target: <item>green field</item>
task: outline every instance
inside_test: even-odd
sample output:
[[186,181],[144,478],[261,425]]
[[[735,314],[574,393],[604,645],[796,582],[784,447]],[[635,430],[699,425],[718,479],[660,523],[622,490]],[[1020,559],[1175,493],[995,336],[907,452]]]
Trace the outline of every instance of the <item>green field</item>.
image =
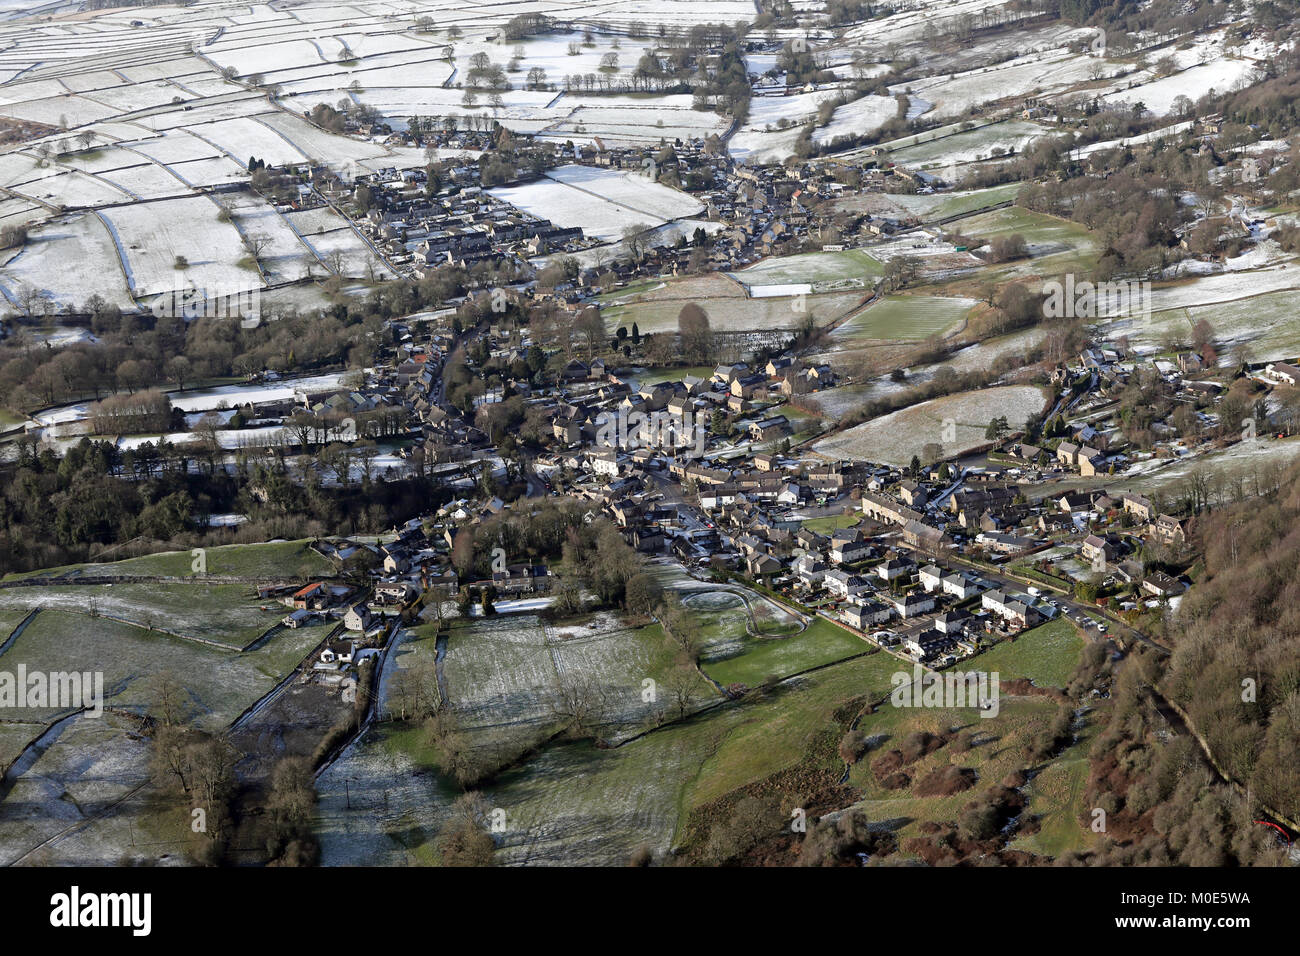
[[688,787],[736,717],[735,711],[686,724],[668,727],[614,750],[599,750],[584,742],[551,747],[519,769],[507,773],[485,793],[493,806],[504,810],[505,827],[496,860],[507,865],[625,865],[637,848],[645,845],[662,854],[670,848],[679,824]]
[[1056,245],[1062,248],[1080,248],[1090,246],[1093,237],[1086,227],[1071,221],[1013,205],[960,220],[956,225],[964,234],[987,239],[1021,233],[1029,244]]
[[972,299],[908,295],[888,295],[850,318],[834,331],[835,340],[849,347],[869,342],[884,341],[919,342],[937,335],[942,335],[959,326],[976,302]]
[[[488,807],[501,811],[497,862],[509,865],[623,865],[640,846],[662,856],[681,841],[690,813],[754,783],[809,761],[819,770],[838,773],[838,757],[825,749],[857,707],[888,695],[893,674],[905,666],[888,654],[876,654],[837,663],[782,684],[766,696],[728,703],[607,750],[585,742],[553,743],[480,789]],[[1003,698],[999,717],[984,720],[967,711],[893,708],[888,702],[861,720],[861,730],[889,738],[852,769],[849,783],[863,790],[861,805],[873,821],[904,819],[900,839],[918,834],[921,822],[951,820],[972,797],[1024,766],[1023,744],[1051,717],[1055,704],[1043,698]],[[377,724],[320,778],[318,824],[324,863],[438,863],[437,832],[450,819],[457,790],[438,773],[437,759],[417,725]],[[951,762],[976,769],[980,777],[975,789],[949,797],[918,798],[907,791],[883,791],[870,775],[869,761],[913,730],[945,731],[963,725],[978,733],[972,750],[958,756],[949,745],[911,766],[925,772]],[[1042,833],[1024,840],[1024,849],[1041,853],[1050,845],[1071,846],[1070,823],[1083,789],[1070,785],[1083,766],[1083,745],[1076,745],[1061,763],[1062,784],[1053,763],[1030,788],[1031,810],[1044,816]]]
[[[550,863],[621,865],[643,843],[666,850],[676,828],[682,790],[711,750],[714,731],[702,722],[688,721],[612,749],[597,748],[587,741],[553,743],[480,790],[490,806],[505,813],[497,858],[503,864]],[[496,744],[512,734],[524,740],[529,722],[550,728],[558,722],[549,705],[560,681],[578,676],[576,664],[606,692],[604,699],[626,726],[644,717],[641,680],[652,674],[662,683],[677,661],[660,628],[604,628],[618,621],[597,616],[583,624],[545,625],[530,615],[478,620],[452,629],[445,661],[448,696],[465,728],[480,745]],[[439,772],[439,757],[418,724],[384,723],[374,725],[348,753],[321,776],[317,826],[324,864],[437,864],[437,833],[450,817],[459,789]],[[400,654],[414,660],[431,660],[431,638],[421,630],[416,641],[403,645]],[[695,675],[704,703],[721,700],[707,682]],[[382,703],[386,712],[394,709],[391,695]]]
[[802,527],[820,534],[828,535],[834,531],[854,526],[861,521],[863,515],[859,512],[852,512],[847,514],[808,519],[802,523]]
[[[610,749],[599,749],[586,742],[560,743],[547,747],[481,790],[490,807],[504,811],[497,860],[504,864],[623,865],[641,845],[666,854],[692,808],[805,760],[811,743],[819,734],[840,732],[831,715],[848,700],[865,695],[883,696],[897,662],[884,654],[841,663],[795,680],[764,699],[724,705]],[[437,831],[449,818],[457,790],[443,779],[418,727],[378,723],[319,779],[320,798],[317,823],[324,863],[437,863]]]
[[[7,672],[92,674],[80,700],[57,698],[8,710],[0,739],[0,756],[6,764],[50,727],[39,748],[29,748],[10,779],[11,788],[0,808],[0,826],[10,837],[0,849],[0,862],[111,864],[126,860],[155,863],[181,857],[188,833],[189,814],[149,789],[151,744],[133,713],[158,712],[158,677],[168,677],[182,690],[175,702],[177,717],[211,733],[227,730],[240,715],[269,694],[333,631],[333,621],[291,630],[278,625],[286,609],[262,604],[249,586],[195,582],[33,586],[0,589],[0,625],[7,641],[17,623],[34,610],[25,628],[7,645],[0,663]],[[110,712],[93,715],[97,692]],[[68,717],[79,703],[93,712]]]
[[[691,710],[715,701],[718,695],[708,683],[679,658],[676,647],[657,624],[636,628],[627,626],[614,614],[598,614],[580,622],[545,624],[532,615],[513,615],[474,620],[452,626],[443,667],[448,699],[464,728],[482,745],[531,740],[548,733],[563,722],[558,710],[570,689],[582,688],[601,734],[613,740],[634,733],[655,720],[668,705],[669,689],[680,679],[690,686]],[[659,688],[653,700],[644,695],[644,680],[654,680]]]
[[641,333],[674,332],[678,329],[678,314],[689,302],[700,306],[707,312],[713,331],[739,332],[793,330],[802,327],[810,315],[815,325],[824,326],[847,314],[861,303],[867,294],[865,289],[850,292],[810,295],[798,297],[770,297],[750,299],[737,295],[706,299],[674,299],[656,298],[633,301],[601,310],[607,327],[612,333],[620,326],[636,325]]
[[948,227],[965,235],[987,241],[1000,237],[1018,234],[1024,237],[1031,261],[991,267],[991,271],[980,274],[983,281],[1003,281],[1027,276],[1089,271],[1098,251],[1096,239],[1083,225],[1015,205],[962,219]]
[[600,295],[596,299],[602,306],[616,303],[620,300],[638,296],[653,290],[664,287],[664,281],[657,278],[651,278],[632,282],[622,287]]
[[895,202],[923,220],[941,219],[973,212],[1004,202],[1014,200],[1022,187],[1022,183],[1009,183],[986,189],[927,194],[908,194],[889,197]]
[[742,653],[707,661],[702,665],[706,673],[724,687],[737,682],[753,688],[772,677],[784,677],[870,651],[874,647],[841,627],[818,617],[802,632],[793,636],[773,638],[746,638]]
[[883,265],[863,249],[848,249],[840,251],[803,253],[794,255],[768,258],[731,275],[746,286],[780,285],[806,283],[812,284],[815,292],[820,284],[833,284],[855,279],[860,280],[864,288],[869,287],[872,280],[883,275]]
[[891,655],[879,653],[836,664],[782,685],[774,695],[724,715],[739,714],[740,724],[730,729],[700,771],[690,792],[690,807],[709,802],[737,788],[795,765],[808,754],[810,742],[819,734],[832,731],[837,737],[843,728],[832,720],[834,712],[849,701],[861,698],[876,700],[889,693],[891,676],[903,665]]
[[912,167],[931,168],[968,163],[993,158],[996,150],[1001,150],[1002,155],[1018,154],[1029,143],[1048,132],[1043,126],[1023,120],[1010,120],[955,133],[949,136],[910,143],[892,144],[886,155],[887,161]]
[[104,616],[179,635],[213,641],[238,650],[278,623],[286,613],[285,606],[258,599],[248,585],[195,583],[147,583],[127,582],[105,585],[34,586],[0,590],[0,608],[16,615],[33,609],[60,610],[83,613],[92,618]]
[[[104,696],[111,706],[142,710],[151,705],[148,678],[166,670],[185,686],[200,726],[212,730],[224,728],[243,710],[268,692],[326,636],[331,625],[280,630],[254,651],[241,654],[158,634],[136,627],[65,610],[42,610],[3,655],[4,669],[11,672],[24,663],[29,671],[102,671]],[[13,716],[25,720],[50,720],[61,708],[17,709]]]
[[1013,640],[1004,640],[975,659],[979,669],[988,672],[997,672],[1004,681],[1027,677],[1039,687],[1065,687],[1076,666],[1085,641],[1070,621],[1062,617],[1024,632]]
[[668,381],[679,381],[688,376],[692,376],[708,380],[712,375],[716,366],[675,366],[665,368],[647,369],[636,374],[635,378],[642,385],[650,385]]
[[19,625],[29,612],[29,608],[18,605],[6,605],[0,601],[0,645],[3,645],[15,628]]
[[[206,573],[213,575],[268,579],[306,578],[334,573],[331,561],[309,549],[310,540],[301,540],[231,545],[206,548]],[[71,565],[17,575],[7,575],[6,579],[42,576],[144,576],[193,577],[195,556],[189,551],[173,551],[154,554],[112,562]]]
[[681,602],[699,629],[700,661],[706,668],[714,662],[743,654],[757,639],[751,635],[746,602],[740,594],[730,590],[699,591],[685,595]]

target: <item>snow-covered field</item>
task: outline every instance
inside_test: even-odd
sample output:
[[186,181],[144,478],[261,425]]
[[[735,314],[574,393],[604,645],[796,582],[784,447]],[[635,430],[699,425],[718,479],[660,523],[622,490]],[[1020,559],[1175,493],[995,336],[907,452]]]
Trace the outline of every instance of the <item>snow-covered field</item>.
[[[679,236],[691,239],[697,229],[703,230],[706,235],[713,236],[725,229],[725,223],[713,220],[686,218],[654,228],[649,235],[649,243],[654,246],[668,246],[676,243]],[[628,254],[626,243],[621,240],[612,244],[576,252],[571,255],[584,268],[591,268]]]
[[1046,330],[1037,327],[986,340],[959,350],[948,359],[933,367],[948,367],[959,373],[969,372],[990,367],[995,360],[1004,355],[1020,353],[1035,348],[1046,336]]
[[[1025,354],[1039,344],[1046,334],[1042,328],[1034,328],[987,340],[962,348],[941,362],[908,368],[903,382],[895,382],[885,375],[863,383],[836,387],[818,392],[812,398],[828,416],[839,418],[873,400],[894,394],[932,379],[938,370],[948,368],[958,373],[963,373],[990,368],[995,361],[1005,355]],[[842,352],[840,345],[832,345],[831,349],[816,358],[833,362]],[[844,341],[843,348],[852,348],[852,341]]]
[[[361,85],[423,83],[440,93],[454,66],[442,61],[446,37],[418,34],[413,21],[426,10],[448,13],[456,4],[404,2],[366,11],[311,2],[289,11],[219,0],[194,7],[105,12],[37,30],[21,21],[0,21],[0,80],[22,74],[0,85],[0,117],[42,122],[62,132],[9,147],[0,156],[0,223],[30,223],[36,240],[0,274],[0,283],[11,302],[22,284],[45,292],[59,310],[81,303],[93,289],[124,309],[137,299],[191,285],[214,292],[237,291],[261,282],[256,268],[237,266],[248,255],[237,229],[257,227],[272,239],[265,268],[276,282],[298,280],[316,256],[286,228],[263,215],[230,223],[206,222],[218,208],[196,190],[247,181],[246,163],[254,157],[274,165],[313,159],[340,166],[355,162],[371,168],[424,162],[419,150],[401,150],[326,132],[305,121],[291,95],[321,88],[333,94],[355,78]],[[358,239],[341,232],[321,238],[320,259],[340,251],[350,276],[368,276],[370,255]],[[285,79],[283,105],[247,80],[277,81]],[[61,219],[61,213],[97,208],[104,219]],[[557,94],[539,91],[529,95],[548,102]],[[498,24],[518,11],[486,16]],[[60,261],[85,265],[84,269],[58,268]],[[113,239],[107,247],[96,231],[106,231]],[[177,255],[189,261],[188,268],[175,268]]]
[[271,281],[299,279],[307,275],[308,267],[315,259],[306,243],[300,239],[289,220],[263,199],[251,192],[227,193],[218,196],[218,202],[231,212],[235,225],[244,237],[265,239],[268,243],[258,258],[263,271]]
[[13,195],[58,208],[74,208],[91,207],[123,202],[132,198],[129,192],[109,182],[106,178],[91,176],[75,170],[71,170],[54,175],[19,184],[12,189]]
[[1233,271],[1198,277],[1180,284],[1151,290],[1150,311],[1154,312],[1217,304],[1250,297],[1273,291],[1300,289],[1300,263],[1285,262],[1264,269]]
[[[639,845],[664,853],[674,839],[685,791],[713,750],[714,738],[688,722],[606,750],[584,743],[551,745],[480,790],[490,808],[497,812],[497,862],[511,865],[621,865]],[[467,629],[453,629],[443,666],[449,697],[475,741],[499,745],[521,719],[553,717],[556,687],[584,683],[605,709],[627,723],[646,712],[646,678],[659,673],[654,662],[638,658],[637,631],[626,629],[614,615],[599,614],[580,625],[545,626],[528,614],[477,620]],[[401,725],[374,725],[320,776],[317,826],[324,865],[433,863],[439,831],[450,818],[457,788],[430,765],[415,738]],[[389,660],[389,670],[431,658],[431,648],[405,646]],[[717,694],[700,678],[698,703],[717,701]],[[380,710],[391,710],[392,680],[384,679]],[[718,728],[730,727],[735,720],[730,711],[720,711]],[[656,689],[661,704],[667,700],[667,686]]]
[[1048,401],[1043,390],[1035,386],[1002,386],[961,393],[922,403],[864,423],[816,444],[813,450],[831,457],[849,456],[896,465],[907,465],[913,455],[922,456],[926,445],[941,445],[943,458],[986,444],[985,431],[991,419],[1004,415],[1014,429],[1030,416],[1040,414]]
[[1259,65],[1248,60],[1225,57],[1192,67],[1170,76],[1145,82],[1110,94],[1104,98],[1109,104],[1127,103],[1135,106],[1140,103],[1149,111],[1162,117],[1174,111],[1175,100],[1182,96],[1194,103],[1198,98],[1213,90],[1221,94],[1238,89],[1255,81],[1260,75]]
[[[1021,152],[1036,139],[1053,131],[1049,128],[1024,120],[1011,120],[980,127],[942,138],[937,138],[892,150],[887,154],[890,161],[904,165],[940,169],[939,176],[944,177],[944,168]],[[957,179],[959,173],[952,171],[946,178]]]
[[[46,739],[48,746],[44,751],[33,750],[20,762],[0,808],[0,827],[6,835],[0,847],[0,862],[9,865],[22,859],[27,863],[113,866],[131,854],[131,837],[124,819],[117,822],[106,846],[75,837],[73,829],[109,809],[149,777],[150,749],[142,736],[127,733],[128,723],[112,718],[73,717],[59,725]],[[67,832],[71,841],[56,839]]]
[[846,32],[846,41],[875,54],[892,44],[924,48],[933,45],[928,39],[930,32],[935,30],[948,31],[959,18],[978,16],[982,12],[1005,6],[998,0],[918,0],[907,5],[906,9],[884,19],[872,19],[852,27]]
[[[128,310],[134,307],[111,235],[101,220],[91,212],[58,218],[31,231],[26,245],[0,267],[0,288],[9,300],[16,303],[20,292],[25,287],[38,291],[49,301],[63,309],[82,306],[91,296],[97,294],[120,309]],[[77,268],[68,268],[74,262]]]
[[557,141],[592,142],[597,138],[607,145],[656,145],[660,142],[720,135],[726,131],[727,121],[721,114],[693,109],[693,97],[687,95],[625,96],[590,96],[576,93],[562,93],[547,103],[549,117],[541,117],[535,124],[537,137]]
[[1097,152],[1128,145],[1139,145],[1157,141],[1167,137],[1171,138],[1179,136],[1194,127],[1194,121],[1186,121],[1170,124],[1149,132],[1129,137],[1090,144],[1078,150],[1079,154],[1085,156]]
[[[448,697],[465,729],[482,731],[481,740],[527,739],[562,720],[573,694],[584,696],[604,734],[617,738],[639,728],[655,712],[658,701],[644,699],[643,680],[663,680],[662,647],[655,646],[645,632],[625,626],[614,614],[598,614],[585,624],[560,627],[545,625],[536,617],[526,614],[477,619],[471,627],[453,630],[444,665]],[[701,680],[698,691],[701,704],[709,698],[708,686]]]
[[695,216],[704,209],[693,197],[655,182],[649,177],[630,172],[574,165],[554,169],[542,180],[524,185],[489,190],[494,196],[525,211],[564,227],[580,226],[586,235],[608,241],[620,240],[624,229],[634,225],[660,226],[669,221]]
[[[676,329],[678,313],[686,301],[697,301],[708,312],[712,329],[732,332],[790,330],[797,328],[811,320],[817,326],[827,325],[858,307],[869,294],[864,290],[808,295],[807,284],[790,283],[784,296],[779,289],[766,289],[776,294],[747,298],[735,284],[718,297],[705,300],[694,298],[651,297],[622,306],[603,310],[610,329],[635,322],[643,333]],[[669,292],[676,292],[676,286],[670,286]]]
[[240,117],[207,124],[200,129],[189,129],[192,134],[212,144],[229,156],[243,160],[254,156],[272,166],[288,165],[302,162],[308,158],[305,153],[253,117]]
[[451,784],[441,785],[428,768],[421,767],[408,751],[387,745],[387,727],[371,727],[320,775],[317,781],[318,797],[315,826],[323,866],[406,865],[429,863],[429,847],[441,826],[451,819],[456,792]]
[[794,154],[799,137],[803,130],[800,126],[791,126],[785,129],[768,130],[744,128],[734,133],[728,142],[728,149],[733,159],[740,163],[758,165],[783,161]]
[[207,197],[193,197],[142,204],[118,206],[100,213],[123,258],[132,292],[137,296],[161,294],[191,287],[205,290],[210,295],[227,295],[246,292],[263,284],[256,270],[242,267],[237,263],[249,254],[237,229],[230,223],[219,220],[220,207]]
[[1112,341],[1126,336],[1131,345],[1154,350],[1163,350],[1171,345],[1184,345],[1190,343],[1194,326],[1203,319],[1213,328],[1213,340],[1219,353],[1219,366],[1230,366],[1243,359],[1253,362],[1292,360],[1300,353],[1300,324],[1296,320],[1300,299],[1300,291],[1281,290],[1214,304],[1195,305],[1154,312],[1150,315],[1116,320],[1103,326],[1103,334]]
[[934,105],[926,114],[938,117],[957,117],[985,104],[1007,98],[1049,94],[1066,90],[1097,75],[1110,76],[1123,68],[1096,56],[1057,50],[1049,53],[1033,53],[991,66],[953,74],[939,75],[897,85],[890,89],[891,94],[906,93],[917,95]]
[[[686,728],[671,728],[611,750],[596,750],[582,743],[550,747],[482,792],[490,808],[498,811],[497,862],[508,865],[625,865],[639,845],[664,854],[673,841],[685,791],[709,756],[712,737]],[[390,737],[388,727],[374,727],[319,777],[317,825],[323,865],[399,865],[432,863],[438,832],[452,816],[457,788],[426,765],[419,765],[408,748]],[[722,716],[728,727],[735,718]]]
[[1253,480],[1294,465],[1300,457],[1300,441],[1289,439],[1261,439],[1245,441],[1201,455],[1184,458],[1153,458],[1131,464],[1119,477],[1125,480],[1124,487],[1148,492],[1159,491],[1168,494],[1178,494],[1181,486],[1192,474],[1210,475],[1216,480],[1224,480],[1229,487],[1236,481],[1242,481],[1249,494],[1254,492]]
[[[728,132],[730,116],[696,107],[690,93],[612,93],[634,73],[647,49],[665,57],[676,35],[698,23],[752,21],[756,11],[746,0],[660,0],[649,6],[621,0],[579,4],[570,0],[467,7],[456,0],[403,0],[344,6],[306,0],[290,6],[209,0],[198,5],[86,11],[84,16],[40,23],[0,19],[0,118],[26,119],[65,129],[0,153],[0,223],[40,223],[68,212],[100,208],[111,230],[136,229],[122,250],[128,290],[146,296],[184,282],[220,290],[246,278],[233,264],[245,256],[233,231],[219,228],[205,251],[178,242],[146,213],[130,213],[131,203],[164,199],[168,222],[193,221],[181,212],[203,188],[245,181],[252,156],[273,164],[309,160],[369,169],[422,163],[422,152],[328,133],[304,120],[304,110],[345,100],[373,107],[398,130],[412,117],[475,117],[550,141],[649,146]],[[997,8],[998,19],[1024,15],[994,0],[920,0],[890,14],[849,28],[818,54],[837,79],[823,88],[786,95],[753,95],[745,122],[727,142],[731,156],[744,164],[786,160],[826,99],[841,96],[851,78],[883,74],[889,58],[916,56],[927,75],[889,90],[910,97],[909,116],[961,117],[992,102],[1059,96],[1087,86],[1115,101],[1138,97],[1157,114],[1169,110],[1175,96],[1231,88],[1273,55],[1268,41],[1217,31],[1168,48],[1180,72],[1164,80],[1152,77],[1163,50],[1120,63],[1077,51],[1090,33],[1054,26],[951,43],[961,24]],[[519,198],[610,242],[633,222],[657,226],[698,216],[700,206],[688,197],[606,180],[584,199],[536,185],[520,188]],[[263,268],[272,283],[297,282],[315,260],[340,255],[349,278],[369,277],[371,255],[344,230],[296,245],[281,223],[237,216],[235,228],[264,228],[272,241]],[[1023,150],[1034,130],[1005,123],[997,136],[895,144],[895,161],[941,167],[975,161],[998,149]],[[877,92],[838,108],[827,124],[810,132],[818,143],[875,129],[897,112],[896,100]],[[71,306],[86,289],[49,272],[68,241],[12,264],[27,285],[47,290],[58,307]],[[537,12],[574,26],[557,32],[504,41],[500,27],[519,14]],[[499,102],[486,88],[467,98],[476,61],[483,57],[505,72]],[[748,68],[760,74],[775,67],[777,40],[747,52]],[[169,271],[177,253],[194,263],[183,276]],[[15,277],[7,271],[0,280],[12,297]],[[104,294],[117,302],[121,293],[112,282]],[[816,30],[815,40],[824,43],[832,31]]]
[[[366,242],[347,220],[326,208],[321,207],[301,212],[285,213],[284,218],[314,259],[324,263],[328,269],[349,278],[387,277],[390,273]],[[304,258],[303,263],[311,261]]]
[[[168,396],[173,406],[188,414],[235,407],[243,404],[292,400],[297,392],[312,393],[338,388],[346,373],[337,372],[314,376],[285,379],[274,382],[223,386],[174,392]],[[89,410],[89,403],[84,402],[42,412],[34,417],[43,427],[84,420]]]
[[907,385],[891,382],[886,376],[866,383],[834,387],[816,393],[812,398],[826,416],[837,419],[863,406],[865,403],[905,389]]
[[876,260],[887,263],[893,257],[908,256],[921,258],[925,269],[924,259],[944,257],[948,264],[974,267],[982,262],[969,252],[959,252],[955,244],[942,238],[941,231],[937,229],[917,229],[866,247],[866,251]]
[[729,153],[736,162],[747,164],[779,162],[794,154],[796,144],[805,124],[815,118],[820,103],[836,98],[839,94],[839,90],[830,89],[790,95],[766,95],[753,97],[750,102],[749,114],[744,126],[736,132],[728,142]]
[[873,132],[898,114],[898,103],[893,97],[869,95],[836,108],[831,121],[814,132],[813,141],[818,144],[829,143],[842,136],[860,135]]

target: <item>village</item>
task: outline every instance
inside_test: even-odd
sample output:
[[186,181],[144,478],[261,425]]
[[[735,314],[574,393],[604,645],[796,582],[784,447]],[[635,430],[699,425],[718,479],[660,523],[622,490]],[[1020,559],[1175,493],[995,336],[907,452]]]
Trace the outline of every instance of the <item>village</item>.
[[[394,272],[419,280],[443,265],[469,269],[479,263],[510,264],[525,272],[547,257],[585,253],[582,266],[553,289],[568,305],[642,275],[686,275],[738,268],[765,257],[810,250],[834,251],[863,246],[905,231],[926,242],[939,244],[939,232],[916,232],[921,220],[911,215],[816,211],[817,204],[869,193],[930,192],[949,184],[930,172],[869,158],[851,165],[831,158],[778,166],[739,166],[716,139],[668,140],[655,147],[605,146],[597,137],[592,144],[552,144],[521,140],[500,131],[490,149],[479,150],[476,162],[436,161],[427,167],[337,171],[315,163],[268,169],[267,196],[282,201],[281,212],[298,212],[329,205],[350,215],[359,231]],[[583,167],[606,174],[602,182],[621,177],[682,190],[699,204],[701,215],[688,221],[673,243],[654,234],[663,224],[651,208],[616,234],[586,234],[580,225],[560,225],[516,207],[502,197],[527,184],[551,185],[546,172]],[[480,174],[486,157],[500,156],[504,179],[495,183]],[[415,141],[433,154],[444,140],[457,149],[465,146],[461,135],[445,136]],[[609,242],[627,240],[611,251]]]
[[[1282,865],[1296,826],[1288,579],[1300,444],[1300,219],[1294,98],[1299,51],[1287,5],[843,3],[719,0],[551,9],[404,0],[383,7],[211,2],[195,6],[19,6],[5,22],[0,107],[0,653],[13,668],[102,675],[102,708],[27,707],[0,720],[0,857],[6,865],[397,866],[999,866]],[[919,694],[973,679],[979,698]]]
[[[426,595],[419,607],[456,603],[464,614],[534,612],[548,603],[549,569],[507,557],[489,578],[461,578],[451,564],[458,538],[492,517],[525,511],[547,496],[574,497],[616,525],[630,546],[650,559],[678,564],[700,580],[745,583],[800,613],[822,617],[873,643],[932,666],[947,666],[1062,615],[1097,638],[1119,620],[1173,605],[1187,587],[1184,548],[1189,517],[1224,489],[1198,478],[1151,497],[1122,490],[1126,476],[1278,439],[1293,431],[1285,400],[1300,379],[1300,368],[1280,361],[1246,369],[1229,386],[1193,349],[1149,361],[1113,342],[1091,345],[1043,374],[1049,409],[1019,427],[995,418],[977,450],[899,467],[860,457],[837,459],[810,450],[836,423],[806,415],[803,406],[845,383],[833,366],[795,344],[765,349],[767,360],[729,362],[679,375],[626,364],[644,355],[645,343],[618,336],[590,360],[538,340],[520,317],[547,300],[546,293],[511,291],[502,309],[494,296],[466,297],[478,306],[390,320],[388,361],[342,381],[301,388],[286,379],[273,401],[252,400],[207,413],[224,449],[247,448],[239,432],[254,432],[281,454],[315,447],[331,481],[343,486],[416,474],[436,479],[452,497],[447,504],[376,540],[324,540],[321,553],[367,570],[363,587],[338,589],[316,582],[285,596],[288,628],[330,617],[342,619],[349,636],[326,647],[316,668],[335,683],[354,670],[359,650],[383,644],[386,619]],[[1139,437],[1123,425],[1138,384],[1144,400],[1159,406]],[[127,471],[148,461],[147,447],[126,452]]]
[[[535,611],[549,601],[549,569],[508,558],[488,579],[461,579],[451,565],[458,534],[472,537],[477,523],[552,495],[575,497],[615,523],[632,549],[657,561],[676,563],[701,580],[743,582],[802,614],[819,616],[878,646],[931,666],[949,666],[1062,615],[1096,638],[1121,619],[1175,604],[1186,587],[1186,523],[1209,499],[1209,486],[1150,498],[1123,490],[1125,476],[1292,433],[1289,400],[1264,411],[1270,394],[1290,395],[1300,370],[1285,362],[1260,363],[1225,382],[1209,343],[1148,358],[1121,338],[1092,338],[1076,355],[1041,370],[1050,409],[1021,425],[995,416],[976,449],[893,466],[864,455],[838,459],[812,447],[837,428],[829,416],[815,414],[819,396],[856,381],[793,330],[756,339],[709,331],[707,354],[736,359],[675,374],[664,354],[687,344],[672,330],[607,332],[607,297],[641,281],[738,268],[752,260],[813,250],[834,253],[917,228],[917,220],[837,215],[819,220],[799,200],[840,198],[850,191],[944,188],[936,177],[869,168],[848,188],[843,165],[823,161],[741,168],[712,144],[697,140],[653,149],[507,144],[532,179],[565,163],[642,177],[646,168],[697,194],[711,229],[674,245],[647,245],[545,278],[467,291],[443,308],[386,319],[381,364],[304,387],[274,373],[256,376],[248,397],[190,413],[178,444],[144,442],[123,452],[123,469],[147,474],[159,456],[180,454],[196,431],[208,434],[215,456],[259,447],[278,456],[317,448],[315,467],[337,486],[414,474],[436,480],[452,494],[451,503],[409,522],[390,543],[335,541],[329,556],[364,566],[370,578],[359,590],[314,583],[285,595],[287,628],[338,618],[347,634],[322,649],[311,675],[338,685],[387,639],[387,615],[454,601],[465,615]],[[345,207],[387,264],[418,281],[484,266],[526,274],[536,256],[603,248],[600,240],[516,208],[479,185],[477,167],[445,165],[344,178],[315,165],[274,170],[267,189],[292,197],[293,208]],[[1140,440],[1126,424],[1136,390],[1153,406]],[[91,428],[73,420],[42,431],[71,443]],[[868,304],[883,293],[869,276],[862,284]],[[275,387],[273,400],[257,399],[261,387]]]
[[[287,626],[333,609],[356,636],[327,648],[320,663],[337,680],[384,616],[419,602],[418,613],[484,615],[536,612],[549,604],[553,572],[502,554],[490,578],[459,576],[454,565],[460,535],[472,542],[477,524],[512,513],[525,515],[548,495],[587,502],[586,520],[608,519],[631,547],[653,562],[678,566],[701,581],[742,583],[798,613],[825,618],[870,643],[931,667],[947,667],[1048,621],[1064,618],[1097,640],[1125,622],[1175,606],[1186,586],[1187,501],[1174,494],[1148,496],[1106,488],[1133,462],[1181,454],[1193,456],[1262,436],[1211,437],[1218,392],[1175,368],[1150,369],[1183,404],[1195,407],[1206,436],[1198,447],[1172,434],[1145,453],[1132,447],[1104,413],[1138,368],[1111,349],[1088,348],[1054,376],[1070,414],[1031,441],[1002,422],[991,422],[985,449],[957,459],[901,468],[862,460],[827,460],[791,443],[797,426],[781,411],[789,398],[834,386],[834,372],[785,354],[757,367],[739,363],[717,366],[711,374],[644,384],[599,360],[553,363],[554,374],[507,376],[489,371],[520,363],[530,347],[515,331],[486,326],[458,337],[481,335],[488,362],[473,372],[488,377],[469,417],[452,404],[435,404],[440,334],[401,346],[397,368],[376,376],[422,438],[425,464],[455,489],[451,502],[372,543],[337,539],[319,545],[334,559],[368,568],[372,597],[360,603],[317,582],[292,594]],[[1258,387],[1288,388],[1298,370],[1273,362],[1250,380]]]

